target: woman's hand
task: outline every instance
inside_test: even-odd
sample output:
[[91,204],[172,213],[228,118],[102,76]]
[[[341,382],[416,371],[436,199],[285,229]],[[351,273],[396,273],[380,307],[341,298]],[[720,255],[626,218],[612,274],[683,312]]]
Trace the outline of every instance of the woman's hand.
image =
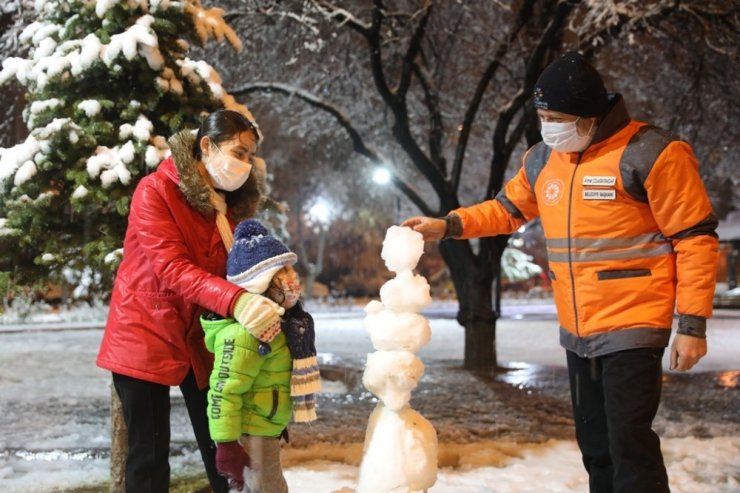
[[405,220],[400,226],[404,227],[408,227],[422,234],[424,241],[435,241],[440,240],[444,237],[446,229],[446,221],[443,219],[426,217],[422,216],[417,216]]

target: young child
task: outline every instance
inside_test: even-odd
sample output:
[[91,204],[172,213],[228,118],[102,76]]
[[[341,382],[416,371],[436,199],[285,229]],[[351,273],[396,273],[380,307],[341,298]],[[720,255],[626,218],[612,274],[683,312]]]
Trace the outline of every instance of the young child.
[[227,262],[227,279],[254,294],[263,294],[287,310],[282,318],[268,323],[251,324],[248,302],[234,308],[238,321],[208,314],[201,317],[207,347],[215,356],[208,397],[208,414],[210,435],[217,445],[216,463],[219,473],[229,478],[231,486],[241,491],[244,485],[244,467],[250,467],[251,475],[247,491],[251,493],[283,493],[289,491],[281,469],[279,440],[289,422],[292,408],[294,420],[300,423],[316,420],[314,393],[321,387],[316,356],[313,319],[302,307],[299,298],[302,288],[297,274],[293,267],[298,257],[255,220],[245,220],[237,226],[234,233],[234,243]]

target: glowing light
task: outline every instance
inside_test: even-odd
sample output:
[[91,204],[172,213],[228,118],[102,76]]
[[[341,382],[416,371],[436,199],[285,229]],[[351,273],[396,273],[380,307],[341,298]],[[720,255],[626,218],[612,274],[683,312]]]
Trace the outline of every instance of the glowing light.
[[373,175],[373,181],[379,184],[383,185],[389,183],[391,179],[391,174],[387,169],[383,168],[376,168]]
[[308,211],[308,214],[311,219],[319,223],[324,224],[328,224],[331,218],[332,212],[330,205],[323,199],[319,199]]

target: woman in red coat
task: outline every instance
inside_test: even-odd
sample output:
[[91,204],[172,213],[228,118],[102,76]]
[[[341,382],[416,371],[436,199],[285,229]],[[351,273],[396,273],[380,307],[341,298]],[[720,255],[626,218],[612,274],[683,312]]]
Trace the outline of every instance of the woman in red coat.
[[260,136],[257,126],[239,112],[220,110],[207,116],[197,133],[183,130],[169,140],[172,155],[160,163],[157,170],[140,181],[133,195],[124,245],[124,255],[115,280],[108,319],[97,361],[99,367],[112,371],[114,385],[121,400],[128,430],[129,450],[126,467],[126,488],[129,493],[167,492],[169,488],[169,386],[180,385],[213,492],[228,492],[228,484],[215,470],[215,447],[209,437],[206,412],[208,380],[213,363],[212,356],[205,347],[199,316],[205,309],[226,317],[234,315],[233,309],[239,296],[250,297],[250,317],[279,318],[281,309],[265,298],[251,295],[225,279],[225,267],[234,224],[255,214],[264,197],[264,162],[255,155]]

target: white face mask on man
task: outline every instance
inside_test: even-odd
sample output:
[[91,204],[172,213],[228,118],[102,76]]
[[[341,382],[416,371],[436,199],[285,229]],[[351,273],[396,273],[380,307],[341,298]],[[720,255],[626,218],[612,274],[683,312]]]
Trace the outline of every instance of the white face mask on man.
[[581,152],[587,148],[592,138],[593,123],[586,135],[579,135],[577,128],[577,119],[569,122],[555,122],[545,121],[541,122],[541,133],[544,143],[555,151],[564,152]]
[[216,151],[212,151],[206,160],[204,159],[205,166],[213,182],[214,188],[226,191],[234,191],[243,185],[247,181],[253,165],[242,161],[232,156],[227,155],[214,145]]

